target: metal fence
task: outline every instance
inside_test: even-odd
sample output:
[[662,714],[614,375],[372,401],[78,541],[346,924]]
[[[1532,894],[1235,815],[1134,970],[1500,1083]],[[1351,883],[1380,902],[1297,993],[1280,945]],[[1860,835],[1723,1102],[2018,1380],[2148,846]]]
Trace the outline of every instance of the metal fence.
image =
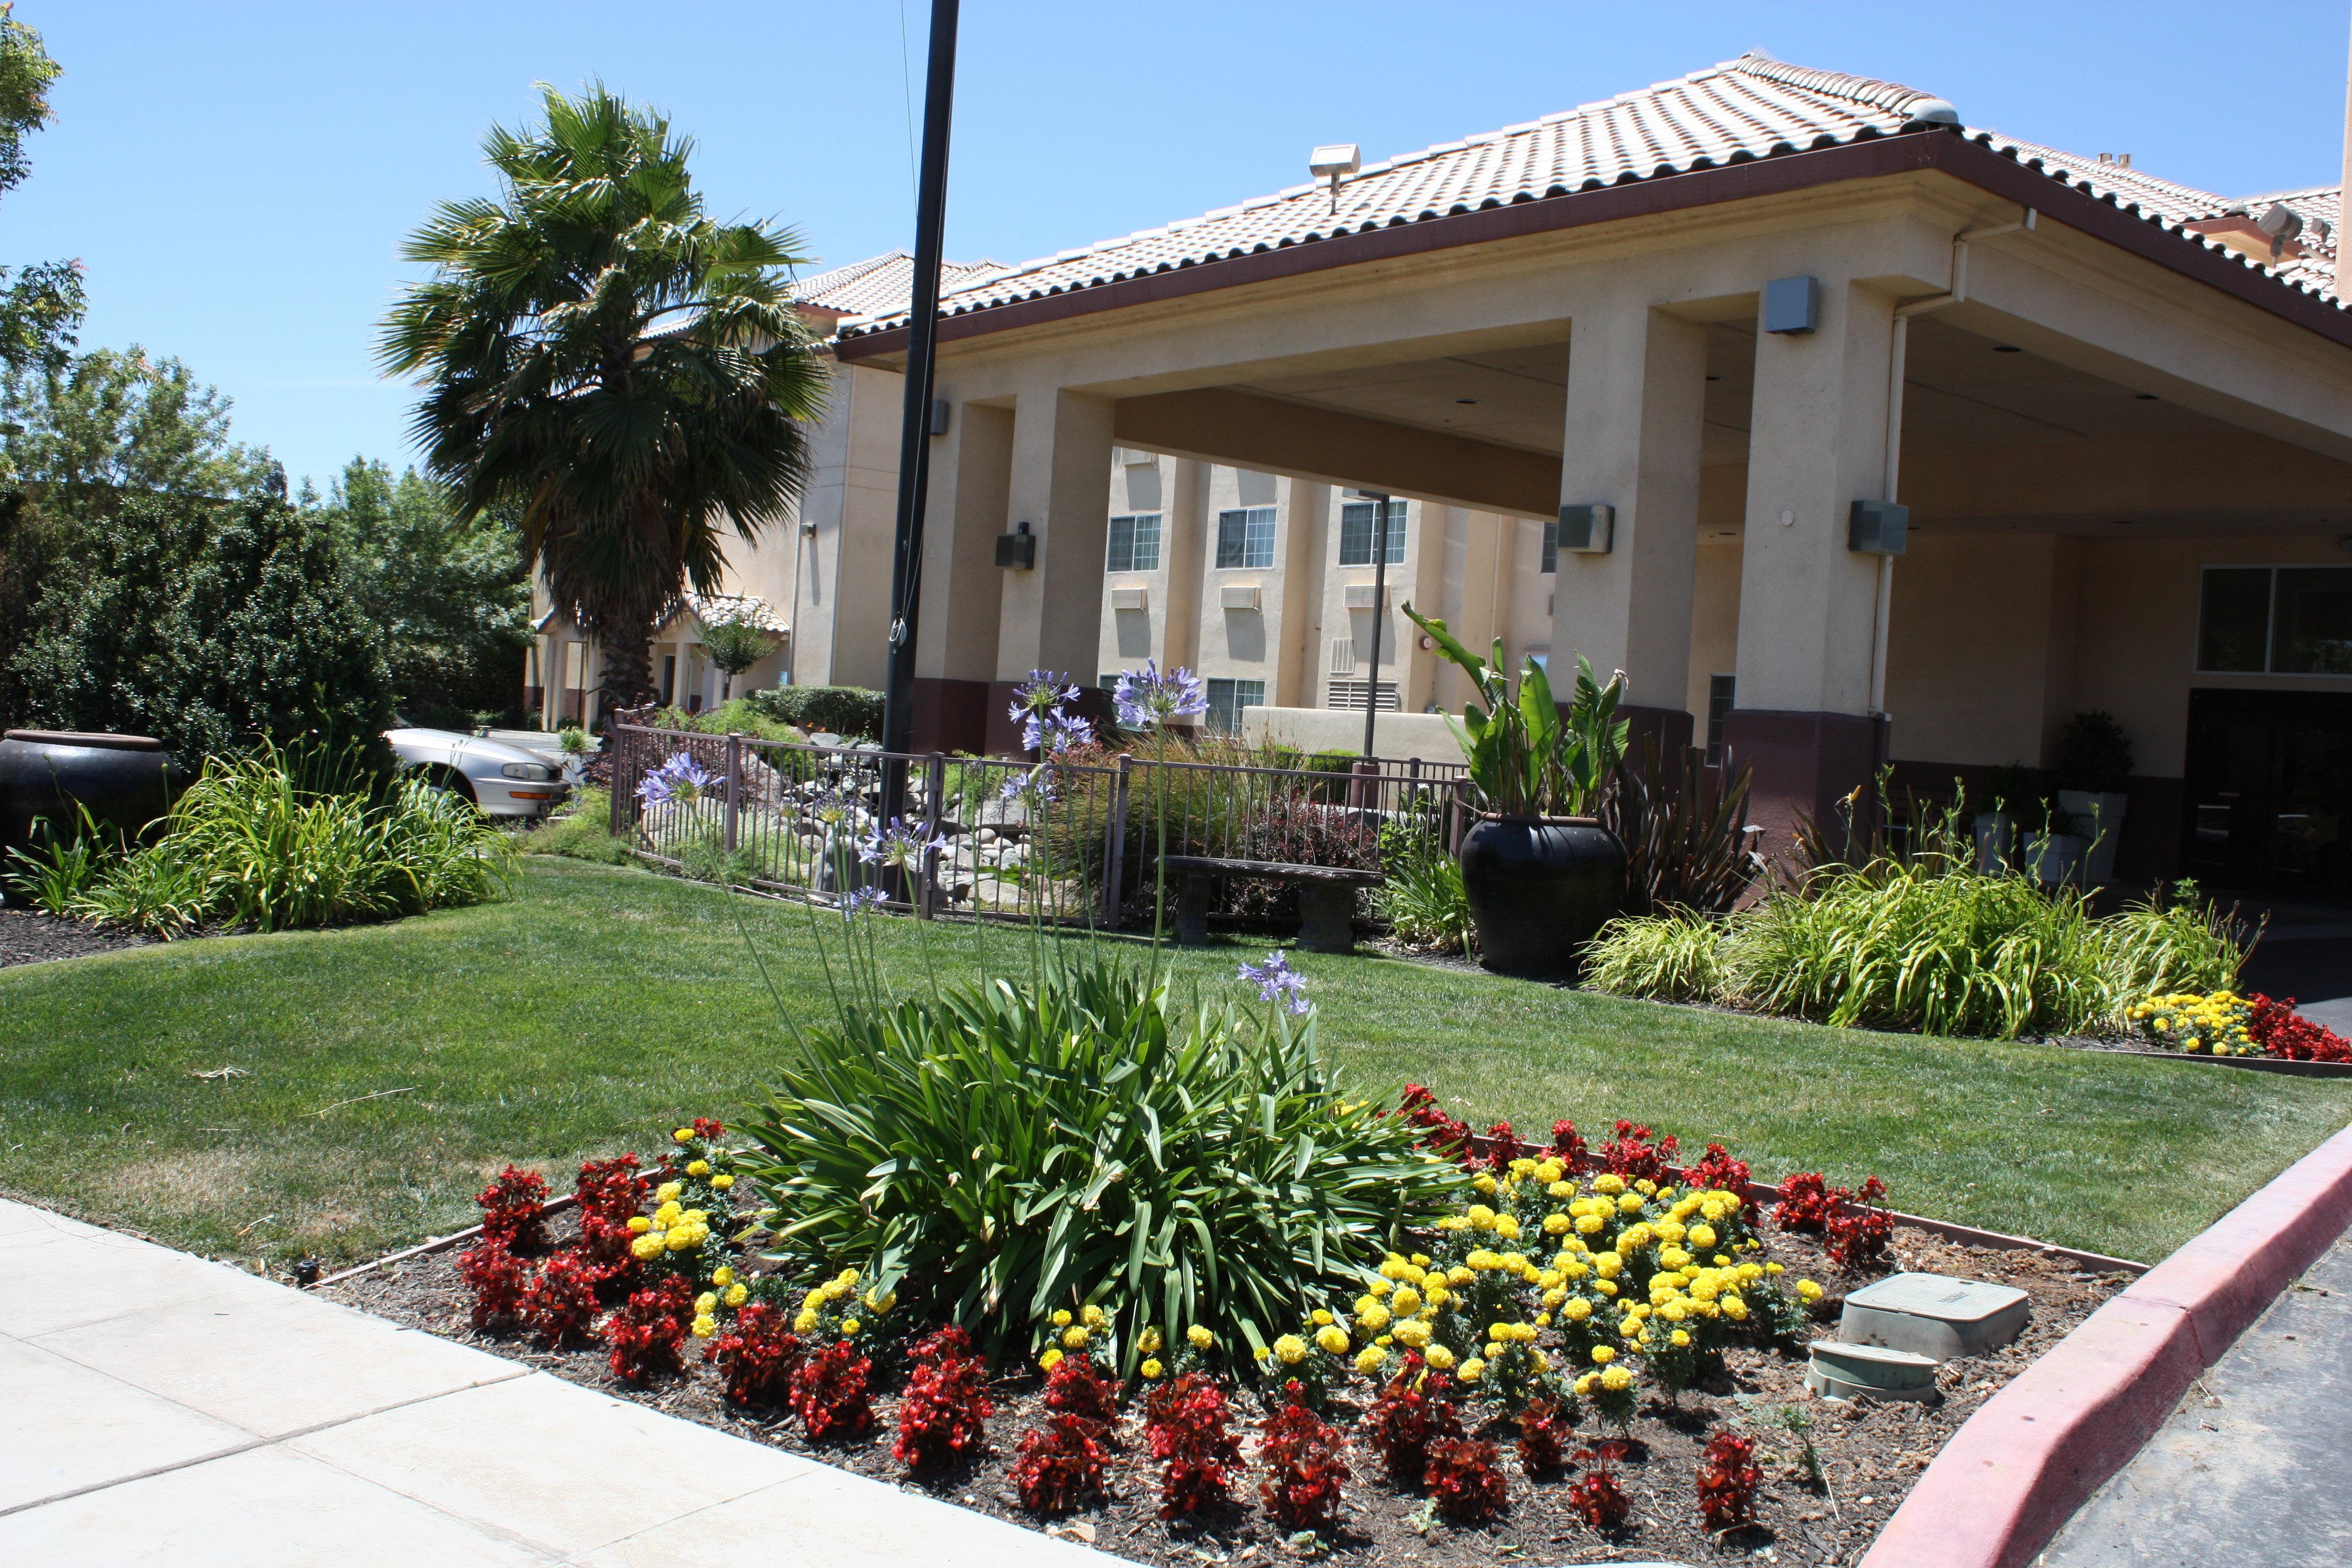
[[[1161,843],[1168,854],[1374,869],[1408,840],[1457,847],[1465,825],[1459,765],[1392,759],[1360,760],[1348,772],[1155,758],[1150,752],[1087,752],[1083,761],[1043,765],[1010,759],[886,752],[870,744],[827,746],[620,723],[611,726],[613,830],[643,856],[694,873],[833,902],[865,888],[886,907],[930,917],[948,913],[1116,925],[1150,915]],[[860,858],[860,848],[876,833],[893,769],[903,773],[903,824],[937,845],[915,877],[895,874]],[[683,753],[713,782],[663,801],[640,798],[640,784]],[[1218,901],[1220,913],[1279,919],[1289,912],[1279,888],[1249,889],[1237,879]]]

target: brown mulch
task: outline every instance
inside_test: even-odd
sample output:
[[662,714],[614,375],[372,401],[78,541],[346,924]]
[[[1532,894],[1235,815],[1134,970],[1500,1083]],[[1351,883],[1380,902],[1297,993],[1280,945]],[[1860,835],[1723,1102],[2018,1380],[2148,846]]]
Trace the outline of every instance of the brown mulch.
[[0,909],[0,967],[80,957],[110,951],[150,945],[151,939],[134,933],[107,930],[79,921],[55,917],[29,910]]
[[[1989,1355],[1947,1363],[1931,1402],[1822,1402],[1803,1388],[1804,1352],[1736,1348],[1716,1386],[1685,1392],[1677,1407],[1654,1397],[1636,1418],[1617,1479],[1636,1510],[1629,1529],[1607,1537],[1585,1525],[1566,1502],[1579,1471],[1531,1480],[1509,1448],[1516,1431],[1496,1421],[1484,1434],[1500,1447],[1511,1493],[1508,1510],[1493,1524],[1466,1529],[1428,1520],[1420,1490],[1390,1485],[1375,1454],[1351,1445],[1342,1530],[1321,1559],[1358,1568],[1402,1563],[1585,1563],[1661,1556],[1697,1565],[1753,1559],[1810,1564],[1851,1564],[1859,1559],[1933,1456],[1982,1402],[2123,1287],[2126,1276],[2084,1274],[2063,1260],[2031,1252],[1974,1248],[1905,1226],[1896,1230],[1892,1267],[2010,1283],[2029,1292],[2032,1316],[2021,1340]],[[916,1483],[888,1456],[898,1402],[895,1378],[877,1396],[875,1434],[849,1446],[810,1446],[786,1417],[729,1407],[713,1371],[690,1359],[688,1374],[634,1389],[613,1378],[601,1348],[547,1351],[521,1336],[476,1334],[451,1249],[324,1288],[321,1293],[393,1320],[518,1360],[603,1392],[1013,1521],[1079,1539],[1122,1558],[1153,1564],[1271,1563],[1298,1554],[1257,1505],[1254,1471],[1236,1479],[1237,1506],[1205,1525],[1165,1524],[1156,1517],[1157,1478],[1135,1414],[1123,1418],[1106,1498],[1065,1520],[1043,1522],[1021,1509],[1005,1476],[1021,1435],[1042,1415],[1040,1382],[1025,1371],[997,1382],[989,1455],[962,1473]],[[1755,1438],[1765,1476],[1755,1524],[1715,1539],[1702,1529],[1693,1486],[1700,1448],[1726,1425]],[[1825,1283],[1819,1337],[1832,1339],[1843,1290],[1868,1281],[1839,1279],[1809,1239],[1769,1231],[1770,1255]],[[1808,1414],[1826,1486],[1804,1476],[1798,1440],[1770,1416],[1788,1405]],[[1253,1394],[1235,1397],[1235,1429],[1253,1433],[1260,1412]],[[1592,1445],[1617,1436],[1588,1416],[1578,1441]],[[1331,1418],[1346,1426],[1350,1407],[1338,1400]]]

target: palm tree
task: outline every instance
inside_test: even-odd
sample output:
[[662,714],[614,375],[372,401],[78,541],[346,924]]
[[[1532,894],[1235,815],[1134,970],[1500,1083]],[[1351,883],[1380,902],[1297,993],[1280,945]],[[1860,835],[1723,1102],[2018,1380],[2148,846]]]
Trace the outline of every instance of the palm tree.
[[414,375],[426,390],[412,423],[430,471],[449,486],[462,519],[509,500],[520,506],[526,552],[560,605],[604,648],[600,689],[607,705],[631,706],[651,696],[649,637],[659,616],[688,587],[713,593],[725,564],[726,527],[749,543],[800,494],[811,466],[803,427],[822,416],[827,374],[792,305],[787,270],[803,261],[792,231],[709,219],[687,172],[692,142],[671,134],[667,118],[594,84],[575,100],[542,84],[545,121],[519,133],[493,127],[483,146],[502,186],[499,197],[443,203],[404,247],[404,258],[434,268],[389,312],[378,351],[387,373]]

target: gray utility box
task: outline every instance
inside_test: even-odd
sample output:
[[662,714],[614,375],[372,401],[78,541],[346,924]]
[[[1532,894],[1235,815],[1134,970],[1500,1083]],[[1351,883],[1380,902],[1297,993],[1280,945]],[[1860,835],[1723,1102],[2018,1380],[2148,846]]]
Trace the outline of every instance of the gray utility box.
[[1934,1358],[1877,1346],[1818,1341],[1810,1346],[1811,1358],[1805,1380],[1808,1388],[1825,1398],[1850,1399],[1864,1394],[1879,1399],[1922,1401],[1935,1396],[1937,1363]]
[[1838,1338],[1847,1343],[1878,1345],[1941,1360],[1984,1353],[2016,1340],[2029,1319],[2027,1294],[2013,1287],[1908,1271],[1892,1276],[1846,1296]]

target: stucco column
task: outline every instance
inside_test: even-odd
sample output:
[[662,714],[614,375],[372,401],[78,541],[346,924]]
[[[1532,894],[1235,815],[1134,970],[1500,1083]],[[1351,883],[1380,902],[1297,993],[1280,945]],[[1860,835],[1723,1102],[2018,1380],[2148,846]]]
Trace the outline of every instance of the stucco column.
[[1689,744],[1694,730],[1686,701],[1706,359],[1706,328],[1662,313],[1637,298],[1607,301],[1576,312],[1571,330],[1561,489],[1562,505],[1607,504],[1614,509],[1612,547],[1605,553],[1558,553],[1549,669],[1557,697],[1566,700],[1580,655],[1601,679],[1620,669],[1628,677],[1624,710],[1636,732],[1654,731],[1668,748]]
[[1004,530],[1013,439],[1013,412],[1008,407],[957,403],[950,393],[951,411],[949,431],[933,439],[926,515],[920,617],[916,662],[914,748],[980,751],[985,743],[989,694],[995,669],[1003,573],[994,563],[994,537]]
[[1848,549],[1850,504],[1883,495],[1886,399],[1893,299],[1872,289],[1825,278],[1821,285],[1819,329],[1806,334],[1765,332],[1759,319],[1743,542],[1735,706],[1726,722],[1726,744],[1756,769],[1757,816],[1780,847],[1798,810],[1834,832],[1841,798],[1869,779],[1876,753],[1875,723],[1867,716],[1877,559]]
[[1009,504],[1003,531],[1015,531],[1024,521],[1036,540],[1034,569],[1004,571],[995,664],[996,689],[990,706],[990,750],[1008,752],[1018,747],[1003,711],[1012,689],[1034,668],[1069,675],[1083,688],[1095,685],[1103,603],[1115,402],[1048,385],[1020,392],[1013,413]]

